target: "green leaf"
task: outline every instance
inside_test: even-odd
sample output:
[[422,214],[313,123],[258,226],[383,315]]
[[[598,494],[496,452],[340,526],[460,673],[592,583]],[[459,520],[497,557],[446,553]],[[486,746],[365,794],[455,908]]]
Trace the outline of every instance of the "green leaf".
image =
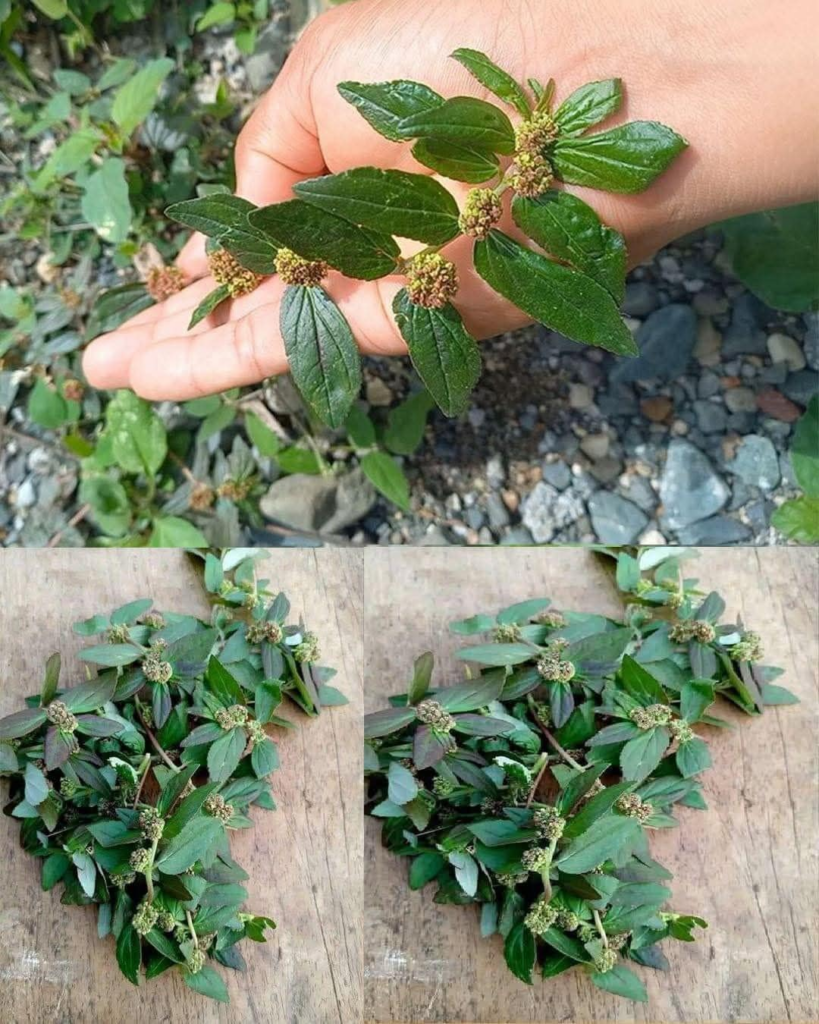
[[521,643],[494,643],[463,648],[455,652],[455,657],[461,660],[474,661],[482,665],[503,666],[520,664],[531,659],[535,653],[532,647]]
[[626,653],[623,657],[619,675],[622,683],[627,693],[645,706],[656,704],[668,704],[668,698],[661,684],[641,665]]
[[249,217],[251,225],[260,229],[280,248],[286,246],[308,260],[323,260],[346,276],[354,279],[373,280],[394,272],[400,251],[391,235],[353,225],[348,221],[299,199],[295,199],[257,209]]
[[477,863],[469,853],[458,851],[454,851],[448,854],[448,859],[455,871],[456,880],[466,895],[474,897],[477,891],[479,876],[479,871]]
[[[415,708],[391,708],[365,715],[364,728],[365,739],[373,739],[389,735],[402,729],[416,720]],[[2,738],[2,722],[0,722],[0,738]]]
[[235,4],[228,2],[216,2],[196,21],[196,31],[204,31],[213,26],[225,24],[234,20],[236,15]]
[[42,887],[44,891],[49,891],[60,881],[61,881],[68,871],[71,863],[68,857],[63,853],[60,852],[49,855],[43,862],[42,875]]
[[465,144],[472,148],[500,154],[511,154],[515,147],[514,129],[508,117],[494,105],[473,97],[453,97],[430,109],[416,113],[402,119],[395,129],[402,140],[425,138],[439,141]]
[[555,927],[549,927],[541,936],[548,945],[577,962],[590,962],[590,956],[588,952],[579,940],[566,934]]
[[68,11],[68,5],[67,0],[32,0],[34,6],[51,19],[60,19],[66,16]]
[[165,874],[178,875],[183,873],[205,855],[214,841],[224,834],[223,824],[217,818],[200,815],[187,822],[178,834],[169,841],[155,862],[157,868]]
[[71,176],[86,165],[104,138],[97,129],[86,128],[75,132],[56,148],[37,175],[34,182],[35,191],[45,189],[55,178]]
[[522,625],[539,613],[547,609],[552,602],[548,599],[539,598],[516,603],[501,610],[497,616],[497,623],[502,625],[511,624],[518,624]]
[[337,87],[341,96],[355,107],[373,128],[383,136],[393,141],[402,141],[403,137],[398,131],[399,124],[408,117],[433,109],[445,102],[441,96],[423,84],[407,80],[397,80],[381,83],[359,83],[351,81],[341,82]]
[[407,700],[409,705],[415,705],[425,697],[428,691],[434,666],[434,657],[431,652],[424,652],[414,662],[413,678],[408,689]]
[[767,706],[788,705],[799,703],[799,698],[797,697],[786,688],[777,685],[767,684],[761,684],[760,691],[763,699],[763,703]]
[[333,428],[341,427],[361,387],[360,358],[357,345],[346,319],[329,295],[320,287],[287,286],[281,303],[280,326],[293,379],[305,400],[319,419]]
[[208,661],[205,677],[209,689],[226,706],[237,704],[245,705],[245,696],[240,684],[226,667],[215,657],[211,656]]
[[112,119],[126,137],[130,135],[138,125],[144,121],[155,105],[160,86],[174,68],[174,61],[169,58],[161,58],[149,62],[122,86],[116,92],[111,110]]
[[418,728],[413,739],[413,762],[418,769],[423,769],[431,767],[441,761],[449,751],[451,747],[450,737],[435,732],[425,725]]
[[623,964],[619,963],[607,972],[591,972],[590,977],[591,981],[599,988],[606,991],[635,1001],[648,1002],[648,996],[644,985],[637,975]]
[[444,858],[437,852],[425,852],[412,859],[409,874],[409,887],[413,890],[419,890],[439,874],[445,863]]
[[794,474],[799,485],[808,497],[815,498],[819,497],[819,395],[814,395],[810,401],[805,412],[795,427],[790,454]]
[[143,283],[137,282],[108,290],[97,299],[93,307],[88,327],[88,337],[94,337],[101,333],[114,330],[127,320],[154,304],[154,300],[146,291]]
[[282,701],[282,693],[281,688],[277,683],[263,682],[256,687],[254,705],[254,714],[258,721],[265,723],[270,721],[276,709]]
[[683,684],[680,694],[680,714],[690,724],[698,721],[715,698],[714,684],[706,680],[691,680]]
[[353,405],[350,410],[345,425],[348,436],[353,446],[360,449],[370,448],[376,444],[376,433],[374,424],[360,406]]
[[504,819],[480,822],[475,822],[467,826],[470,832],[474,835],[485,845],[491,847],[499,847],[529,843],[537,836],[536,830],[519,828],[514,822]]
[[33,762],[29,762],[26,766],[24,774],[25,792],[25,800],[34,807],[38,806],[48,797],[49,791],[48,783],[44,774]]
[[669,731],[662,726],[641,731],[641,735],[627,742],[620,754],[620,764],[624,779],[631,781],[641,782],[656,768],[663,756],[669,744]]
[[213,312],[217,307],[230,298],[230,291],[228,285],[219,285],[205,296],[192,313],[188,326],[188,331],[194,327]]
[[450,56],[460,63],[483,85],[496,96],[513,106],[523,118],[528,118],[531,112],[529,103],[523,90],[511,75],[504,71],[482,52],[468,48],[458,48]]
[[118,58],[112,63],[108,65],[96,83],[96,89],[101,92],[120,85],[132,76],[137,66],[136,61],[129,58]]
[[110,243],[120,243],[126,240],[129,234],[133,213],[130,203],[128,185],[125,175],[125,165],[122,159],[110,157],[103,161],[99,169],[90,175],[85,184],[85,190],[81,200],[81,209],[84,217],[96,230],[100,237]]
[[429,411],[435,404],[430,394],[425,389],[409,397],[388,412],[388,420],[383,439],[385,446],[395,454],[409,455],[414,453],[422,443]]
[[237,767],[247,744],[247,739],[244,729],[238,727],[229,730],[211,745],[207,759],[209,774],[212,781],[219,782],[224,782],[231,776]]
[[277,745],[268,738],[254,745],[251,755],[251,764],[253,771],[258,779],[266,776],[278,768],[280,763]]
[[275,457],[281,448],[281,442],[275,433],[263,423],[261,419],[252,412],[244,412],[244,425],[251,442],[258,450],[260,455],[267,458]]
[[0,743],[0,773],[15,773],[19,770],[17,754],[15,748],[9,743],[4,741]]
[[642,831],[641,826],[634,818],[618,815],[607,815],[597,819],[583,832],[563,849],[553,863],[567,874],[581,874],[595,869],[598,865],[615,856],[622,850],[630,847],[640,838]]
[[475,267],[481,277],[495,290],[537,321],[575,341],[599,346],[618,355],[637,355],[639,350],[608,292],[595,281],[580,272],[547,259],[531,251],[497,230],[493,230],[487,239],[476,243],[474,253]]
[[206,196],[173,204],[165,210],[166,216],[215,240],[236,258],[243,267],[260,274],[269,275],[275,273],[275,257],[279,247],[259,228],[250,223],[249,216],[258,208],[247,200],[228,193],[215,193]]
[[394,299],[393,309],[397,325],[408,347],[410,358],[424,385],[446,416],[458,416],[468,408],[469,396],[480,375],[481,361],[477,344],[464,328],[460,314],[450,303],[439,309],[421,307],[411,302],[406,289],[401,289]]
[[512,214],[515,222],[529,237],[550,254],[568,263],[606,289],[618,303],[622,301],[624,293],[627,256],[625,241],[620,233],[602,223],[594,210],[579,198],[563,190],[551,190],[534,199],[516,196],[512,204]]
[[196,438],[197,444],[201,443],[224,430],[235,421],[237,413],[236,407],[227,403],[220,405],[201,422]]
[[680,745],[676,754],[676,761],[677,767],[684,778],[689,778],[711,767],[712,762],[707,744],[701,739],[696,737]]
[[474,711],[483,708],[498,699],[503,689],[505,677],[503,672],[491,672],[465,683],[447,687],[436,692],[434,699],[438,702],[448,711],[455,714]]
[[155,519],[149,541],[149,546],[164,548],[208,548],[208,542],[203,533],[191,523],[177,516],[164,516]]
[[27,410],[29,418],[35,423],[47,429],[57,429],[69,421],[70,417],[69,405],[60,393],[45,382],[43,378],[38,377],[29,396]]
[[388,799],[400,806],[414,799],[418,793],[418,786],[412,773],[396,761],[391,761],[387,774],[388,786]]
[[41,709],[26,709],[0,719],[0,740],[9,740],[21,738],[36,730],[47,721],[46,712]]
[[631,194],[644,191],[672,162],[687,146],[687,142],[673,130],[656,122],[635,120],[605,132],[567,140],[558,139],[550,156],[556,174],[563,182],[619,193]]
[[425,138],[417,141],[412,148],[412,156],[423,165],[450,179],[475,184],[483,183],[497,175],[499,171],[499,160],[494,154],[467,146],[447,141]]
[[121,931],[117,940],[116,949],[116,958],[121,971],[130,982],[135,985],[139,985],[139,973],[141,965],[141,942],[140,937],[129,921]]
[[96,841],[104,848],[113,848],[118,846],[135,844],[141,841],[141,832],[137,829],[131,829],[119,820],[107,820],[89,824],[86,827]]
[[509,931],[504,944],[504,955],[506,963],[512,973],[521,980],[528,984],[532,985],[532,971],[535,965],[536,957],[536,945],[534,936],[523,923],[519,922]]
[[372,451],[363,456],[360,460],[360,467],[365,475],[379,492],[404,511],[409,511],[410,507],[409,483],[402,469],[396,461],[389,454],[379,451]]
[[199,994],[223,1003],[229,1003],[229,995],[224,981],[214,968],[206,965],[197,974],[183,973],[183,977],[186,985]]
[[184,963],[185,959],[175,944],[171,939],[156,928],[154,928],[144,937],[150,945],[164,956],[176,963]]
[[588,128],[604,120],[620,108],[622,101],[622,84],[620,79],[615,78],[588,83],[575,90],[558,108],[554,115],[554,119],[560,130],[560,136],[564,138],[582,134]]
[[87,662],[108,667],[119,667],[131,664],[143,657],[142,650],[133,644],[105,644],[82,649],[79,654],[80,659]]
[[163,463],[167,453],[167,442],[165,426],[148,403],[126,389],[117,391],[106,408],[106,427],[114,457],[121,468],[131,474],[143,474],[153,477]]
[[803,496],[785,502],[771,514],[771,524],[784,535],[792,539],[803,543],[810,544],[819,541],[819,497],[814,498]]
[[720,225],[725,235],[726,251],[736,275],[751,291],[773,308],[790,312],[800,312],[819,308],[819,203],[811,202],[777,210],[757,212],[729,220]]
[[451,194],[430,176],[395,170],[383,170],[372,167],[361,167],[333,175],[327,175],[300,182],[293,187],[294,193],[311,204],[362,227],[438,245],[448,242],[459,233],[457,204]]
[[93,897],[96,886],[97,869],[94,860],[86,853],[73,853],[72,858],[73,862],[77,869],[78,880],[82,889],[86,896]]

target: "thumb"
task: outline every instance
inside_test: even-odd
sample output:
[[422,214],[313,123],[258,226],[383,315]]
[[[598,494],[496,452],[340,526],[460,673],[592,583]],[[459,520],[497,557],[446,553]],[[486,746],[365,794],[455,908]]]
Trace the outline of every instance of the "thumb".
[[310,101],[310,82],[314,68],[307,55],[312,49],[302,41],[293,51],[273,85],[263,98],[239,135],[236,146],[236,166],[237,194],[259,206],[290,199],[292,186],[305,178],[322,174],[325,168]]

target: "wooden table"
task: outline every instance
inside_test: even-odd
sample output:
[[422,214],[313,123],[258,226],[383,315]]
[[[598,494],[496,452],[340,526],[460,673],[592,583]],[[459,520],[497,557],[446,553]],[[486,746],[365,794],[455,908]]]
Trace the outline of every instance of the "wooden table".
[[[712,1021],[804,1021],[817,1019],[817,719],[817,552],[805,548],[707,549],[687,573],[726,596],[729,615],[736,612],[765,638],[766,662],[786,667],[783,683],[800,696],[802,704],[769,710],[759,720],[726,710],[737,730],[709,730],[714,767],[703,776],[708,812],[680,809],[681,827],[652,836],[652,852],[675,874],[673,907],[708,918],[710,927],[695,944],[665,942],[670,973],[636,968],[647,983],[650,1003],[638,1004],[597,991],[578,970],[529,987],[515,980],[505,967],[499,938],[480,939],[477,915],[471,908],[434,905],[434,886],[412,894],[406,886],[406,864],[380,848],[377,822],[367,822],[366,876],[365,1017],[377,1022]],[[415,655],[430,648],[449,682],[459,671],[451,653],[464,642],[445,631],[449,621],[531,597],[552,596],[556,606],[617,615],[621,605],[612,583],[592,554],[576,549],[504,549],[448,550],[391,548],[366,559],[367,711],[379,710],[387,694],[404,690]]]
[[[248,908],[275,918],[279,926],[265,944],[242,943],[249,970],[243,975],[217,967],[227,980],[232,1004],[224,1006],[192,993],[174,971],[136,989],[118,973],[112,939],[97,940],[95,913],[90,909],[59,905],[61,886],[49,893],[41,892],[39,865],[19,847],[17,822],[0,818],[0,1019],[7,1024],[120,1024],[210,1022],[283,1022],[348,1024],[361,1019],[361,893],[362,841],[360,790],[361,766],[362,572],[360,551],[322,550],[272,551],[263,572],[292,599],[294,619],[301,613],[320,637],[324,662],[339,669],[339,686],[352,701],[313,720],[286,711],[300,726],[279,736],[282,766],[272,780],[278,811],[255,813],[256,827],[232,836],[233,853],[250,874]],[[61,650],[66,680],[80,671],[76,655],[83,642],[71,632],[71,623],[137,598],[152,595],[158,608],[207,615],[208,605],[196,574],[183,553],[171,550],[7,550],[0,557],[0,717],[18,709],[22,696],[39,690],[44,660],[53,649]]]

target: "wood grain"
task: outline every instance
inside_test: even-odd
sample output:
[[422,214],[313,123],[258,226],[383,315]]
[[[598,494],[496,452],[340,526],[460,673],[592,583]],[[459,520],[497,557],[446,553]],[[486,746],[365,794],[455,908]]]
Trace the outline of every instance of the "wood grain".
[[[294,620],[300,613],[320,637],[323,662],[339,669],[338,684],[352,704],[330,710],[313,720],[286,711],[300,728],[278,735],[282,765],[272,780],[278,811],[254,813],[256,827],[232,836],[233,855],[250,873],[248,908],[277,919],[279,927],[266,944],[242,943],[249,970],[243,975],[218,968],[228,981],[232,1004],[219,1005],[190,991],[173,971],[136,990],[118,973],[112,939],[97,940],[95,915],[89,908],[61,907],[57,891],[41,892],[39,866],[19,848],[16,823],[0,818],[0,1020],[11,1024],[57,1022],[85,1024],[221,1022],[326,1022],[344,1024],[361,1018],[361,919],[362,835],[361,816],[362,556],[357,550],[274,550],[262,566],[273,588],[285,590],[292,602]],[[5,550],[0,557],[0,716],[17,709],[23,696],[39,689],[44,660],[53,649],[60,649],[67,679],[79,680],[79,638],[71,633],[71,623],[137,598],[153,596],[157,608],[208,615],[208,605],[195,572],[181,551]]]
[[[570,1021],[759,1022],[808,1021],[817,1019],[817,694],[817,551],[801,548],[707,549],[687,574],[725,595],[729,615],[738,614],[765,638],[766,662],[786,668],[782,682],[800,696],[802,704],[767,711],[755,720],[723,705],[737,730],[709,730],[714,768],[703,776],[708,812],[680,809],[681,827],[652,836],[653,854],[675,874],[673,907],[708,918],[710,927],[695,944],[664,943],[672,968],[665,974],[637,968],[649,987],[649,1004],[635,1004],[596,990],[578,970],[528,988],[508,974],[498,937],[482,941],[473,909],[432,904],[433,887],[413,894],[407,889],[406,864],[380,848],[378,824],[367,821],[365,920],[365,1018],[380,1022],[516,1022]],[[451,683],[460,672],[451,654],[461,643],[445,630],[449,621],[531,597],[551,596],[556,606],[618,615],[621,605],[610,579],[591,553],[576,548],[451,550],[394,548],[367,554],[365,564],[367,677],[365,707],[368,712],[382,707],[387,694],[404,690],[415,655],[428,648]]]

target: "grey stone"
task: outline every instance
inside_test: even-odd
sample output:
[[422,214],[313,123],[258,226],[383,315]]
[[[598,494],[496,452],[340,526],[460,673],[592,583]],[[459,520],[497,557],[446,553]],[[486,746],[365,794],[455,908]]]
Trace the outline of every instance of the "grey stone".
[[500,529],[508,525],[510,521],[509,512],[501,498],[498,494],[493,492],[487,496],[486,507],[490,526],[496,529]]
[[429,528],[417,542],[417,546],[450,546],[451,543],[441,528],[436,524],[432,524]]
[[704,433],[712,433],[725,432],[727,417],[725,410],[722,405],[709,401],[699,400],[694,403],[694,408],[698,428]]
[[37,502],[37,493],[32,479],[29,477],[17,488],[15,504],[17,508],[23,509],[32,507]]
[[284,477],[273,483],[260,503],[261,511],[266,517],[296,529],[328,533],[338,532],[357,522],[369,512],[376,499],[375,491],[359,468],[338,478],[296,474]]
[[773,507],[771,502],[763,500],[758,500],[748,504],[745,508],[745,515],[752,529],[758,531],[762,531],[766,529],[770,521],[770,517]]
[[572,478],[570,467],[563,460],[554,462],[546,463],[542,464],[542,476],[544,481],[559,490],[563,490],[570,485]]
[[525,527],[517,526],[511,530],[501,539],[500,544],[506,546],[530,546],[533,542],[532,534]]
[[632,387],[628,385],[619,385],[612,381],[607,391],[599,395],[597,399],[597,406],[603,416],[610,418],[632,416],[638,412],[638,403]]
[[766,306],[749,292],[745,292],[734,303],[730,324],[724,335],[722,352],[725,358],[743,354],[752,354],[763,355],[767,354],[767,334],[763,328],[770,314]]
[[490,486],[494,488],[498,488],[503,484],[506,475],[502,459],[499,455],[494,455],[489,458],[486,467],[486,476]]
[[707,456],[688,441],[674,439],[669,445],[667,458],[660,482],[660,495],[664,508],[664,525],[671,529],[678,530],[708,517],[719,511],[727,502],[730,492],[724,481],[715,471]]
[[656,288],[648,282],[636,281],[627,283],[624,299],[621,305],[622,310],[625,315],[633,317],[644,317],[656,310],[659,305],[659,301]]
[[785,452],[780,455],[779,460],[782,483],[785,488],[797,488],[798,485],[790,456],[790,452]]
[[678,542],[685,545],[707,545],[718,546],[743,543],[751,538],[751,531],[742,523],[737,520],[727,516],[714,516],[678,530],[677,535]]
[[471,507],[465,511],[463,518],[468,526],[472,529],[478,531],[485,523],[485,517],[482,511],[476,507]]
[[589,501],[589,509],[592,525],[600,541],[609,544],[629,544],[634,542],[648,524],[648,517],[638,507],[619,495],[609,492],[601,491],[594,494]]
[[760,435],[752,434],[743,438],[737,448],[733,459],[726,462],[726,468],[748,485],[766,491],[772,491],[780,481],[780,473],[777,452],[769,438]]
[[741,386],[728,389],[725,394],[724,401],[726,406],[731,413],[746,412],[755,412],[757,407],[756,395],[751,388]]
[[619,477],[623,470],[623,463],[618,459],[611,456],[607,456],[593,463],[589,470],[590,474],[602,484],[607,484],[611,483]]
[[697,384],[697,396],[701,399],[705,399],[713,397],[719,393],[721,389],[719,378],[715,373],[709,370],[704,370]]
[[536,543],[548,543],[557,531],[564,528],[582,515],[584,511],[583,501],[579,496],[571,491],[561,493],[547,483],[539,481],[521,505],[521,516],[524,527],[526,525]]
[[658,497],[648,480],[644,477],[640,476],[634,476],[630,478],[627,487],[623,488],[625,497],[630,501],[646,512],[652,512],[656,507],[658,503]]
[[638,330],[636,340],[641,353],[637,358],[620,361],[612,374],[612,379],[618,382],[658,379],[663,380],[673,380],[684,372],[692,353],[696,339],[697,317],[689,305],[671,304],[652,313]]
[[772,365],[763,367],[759,377],[765,384],[782,385],[788,377],[788,368],[786,363],[776,363]]
[[806,407],[810,400],[819,390],[819,373],[813,370],[806,369],[789,374],[781,390],[793,401]]
[[732,488],[731,500],[727,506],[727,511],[736,511],[744,506],[752,497],[751,489],[742,481],[738,478],[735,477]]
[[755,422],[755,417],[753,413],[747,412],[738,412],[730,415],[727,421],[727,426],[729,430],[742,434],[748,434],[753,430]]

